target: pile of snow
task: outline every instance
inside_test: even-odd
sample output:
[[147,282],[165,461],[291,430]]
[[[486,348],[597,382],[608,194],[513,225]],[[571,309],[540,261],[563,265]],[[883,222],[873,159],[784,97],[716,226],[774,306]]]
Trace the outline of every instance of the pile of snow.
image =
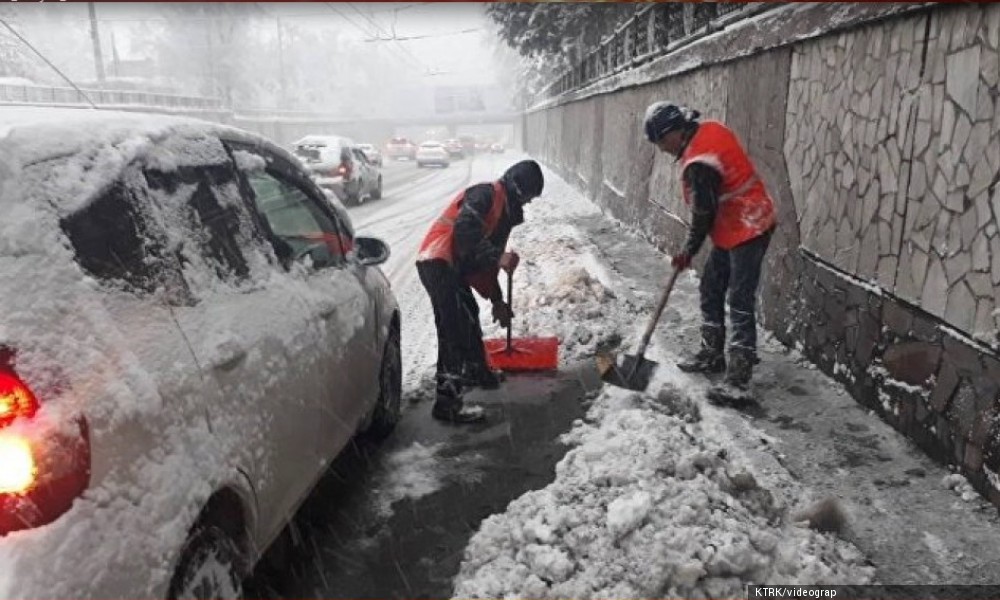
[[975,489],[962,474],[956,473],[952,473],[944,477],[941,482],[942,486],[953,491],[964,501],[969,502],[976,500],[981,500],[982,498],[975,490]]
[[587,415],[588,422],[579,422],[563,440],[575,446],[558,465],[555,483],[514,500],[505,513],[488,518],[470,543],[454,589],[455,597],[737,597],[752,582],[799,584],[858,584],[870,581],[873,572],[855,547],[837,538],[797,526],[766,490],[729,458],[727,452],[702,426],[698,409],[675,390],[665,387],[658,397],[613,389],[603,393]]
[[[557,336],[560,340],[561,360],[563,364],[592,357],[597,349],[617,346],[621,341],[620,331],[633,322],[643,309],[627,299],[620,299],[612,292],[613,280],[594,256],[596,248],[573,223],[574,219],[593,218],[600,215],[600,211],[554,174],[546,172],[546,186],[544,194],[527,206],[525,224],[513,230],[508,249],[516,251],[521,257],[521,264],[515,273],[513,286],[514,336]],[[504,333],[498,326],[484,323],[486,337],[499,336]],[[484,304],[483,309],[488,316],[489,307]]]

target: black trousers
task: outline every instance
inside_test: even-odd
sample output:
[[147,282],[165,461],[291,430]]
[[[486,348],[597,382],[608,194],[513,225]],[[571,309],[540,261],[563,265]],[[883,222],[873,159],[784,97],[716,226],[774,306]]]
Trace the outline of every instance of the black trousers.
[[438,397],[461,399],[463,371],[472,368],[485,368],[486,362],[482,331],[479,319],[479,307],[470,287],[449,264],[441,260],[430,260],[417,263],[419,277],[429,296],[432,305],[437,333],[438,353],[436,380]]
[[756,353],[757,344],[756,325],[756,295],[764,257],[774,229],[764,234],[729,250],[713,249],[706,263],[700,285],[701,309],[704,326],[720,328],[724,340],[725,324],[725,301],[728,294],[732,332],[730,349],[741,349]]

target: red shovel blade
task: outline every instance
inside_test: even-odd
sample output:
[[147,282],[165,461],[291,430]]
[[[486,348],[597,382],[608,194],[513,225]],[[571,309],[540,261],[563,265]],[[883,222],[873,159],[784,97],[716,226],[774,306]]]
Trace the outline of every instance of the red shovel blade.
[[529,337],[512,339],[508,349],[506,339],[490,339],[484,340],[487,360],[491,368],[506,371],[535,371],[554,370],[558,368],[558,354],[559,340],[555,337]]

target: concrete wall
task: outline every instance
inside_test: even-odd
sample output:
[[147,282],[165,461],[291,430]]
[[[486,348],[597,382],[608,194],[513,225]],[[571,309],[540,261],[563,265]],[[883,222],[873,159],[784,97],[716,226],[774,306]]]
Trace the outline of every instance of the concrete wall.
[[668,250],[679,246],[686,230],[674,217],[688,217],[680,197],[676,165],[640,137],[641,116],[652,100],[676,99],[737,130],[777,203],[780,223],[769,253],[761,292],[762,322],[788,344],[800,345],[811,360],[847,385],[854,395],[940,460],[958,465],[984,494],[1000,506],[1000,427],[997,422],[1000,369],[997,334],[1000,299],[1000,38],[1000,5],[792,5],[739,28],[705,39],[638,71],[555,100],[526,115],[525,146],[586,192],[597,203]]

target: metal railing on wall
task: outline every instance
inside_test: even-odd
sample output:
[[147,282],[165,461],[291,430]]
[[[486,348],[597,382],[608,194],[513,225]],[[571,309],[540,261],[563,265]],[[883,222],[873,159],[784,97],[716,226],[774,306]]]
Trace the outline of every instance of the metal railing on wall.
[[552,98],[581,89],[599,80],[634,68],[725,28],[733,23],[781,6],[765,3],[670,3],[648,3],[638,9],[635,15],[622,24],[595,48],[536,95],[535,102]]

